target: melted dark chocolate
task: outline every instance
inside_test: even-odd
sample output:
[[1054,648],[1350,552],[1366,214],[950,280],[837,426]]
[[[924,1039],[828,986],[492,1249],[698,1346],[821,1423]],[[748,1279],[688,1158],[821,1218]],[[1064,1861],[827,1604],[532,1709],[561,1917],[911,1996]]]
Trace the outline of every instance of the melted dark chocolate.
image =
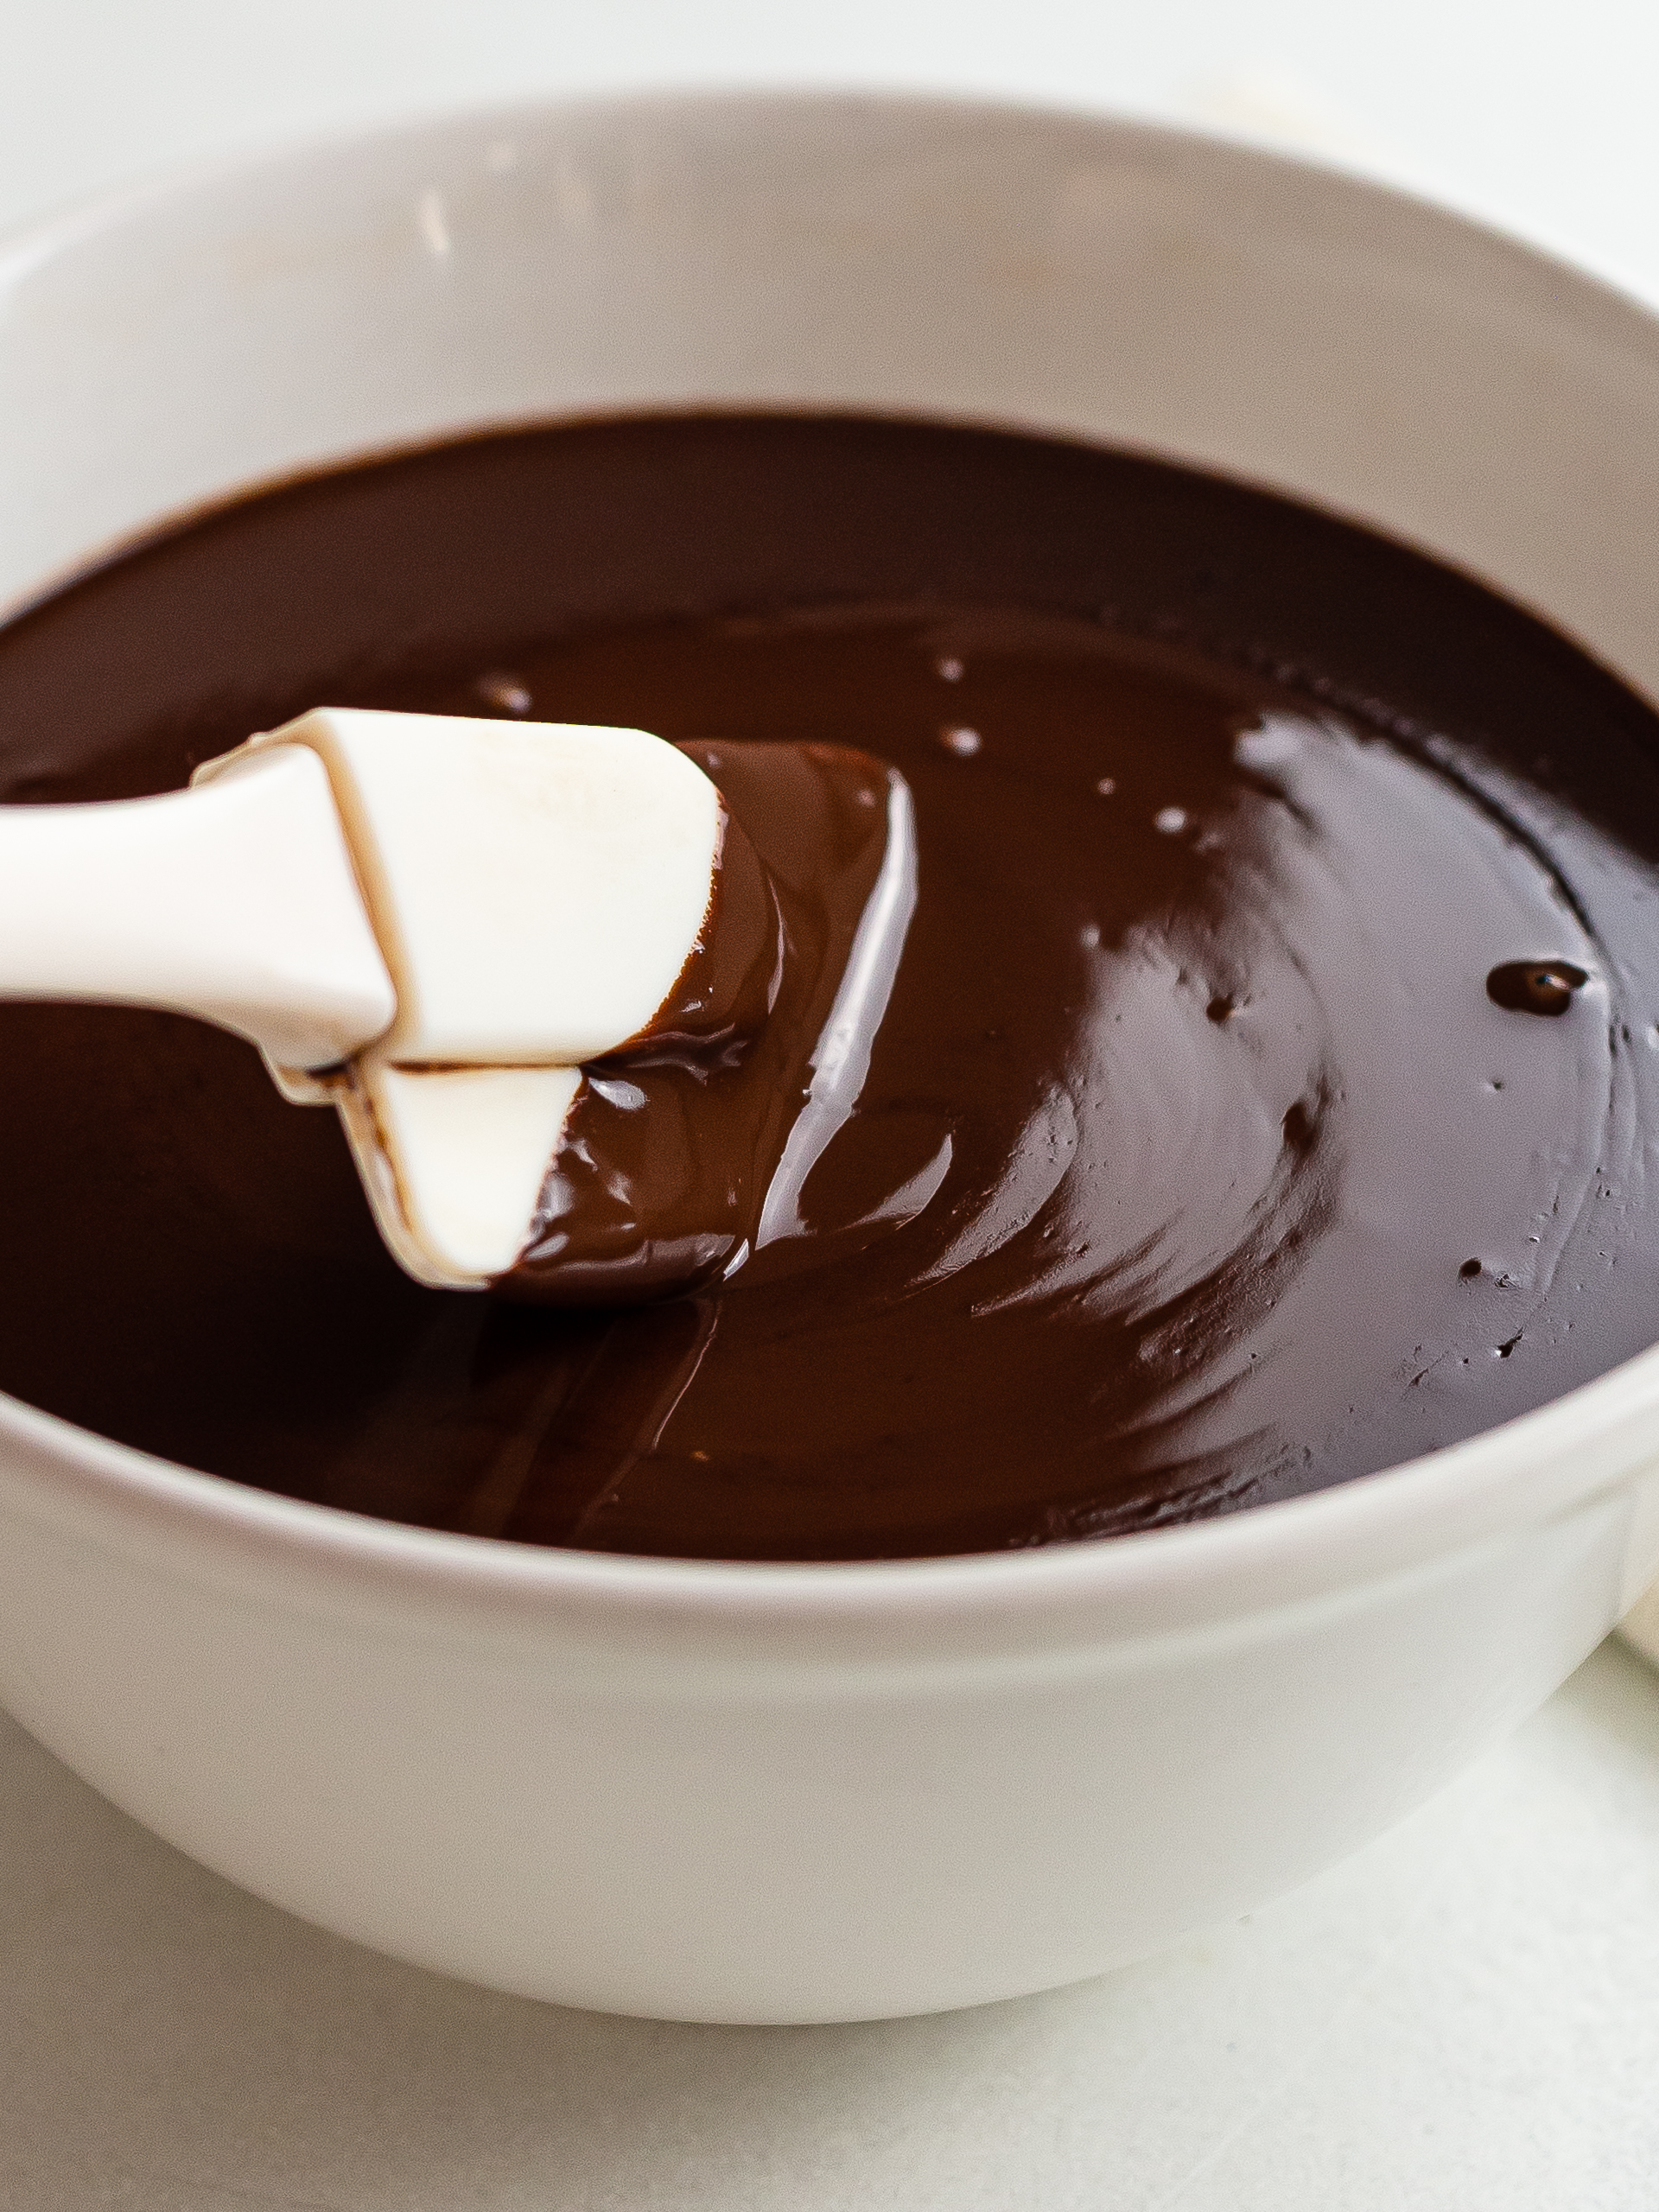
[[1585,969],[1561,960],[1504,962],[1493,969],[1486,980],[1487,993],[1494,1003],[1509,1010],[1557,1018],[1567,1012],[1574,994],[1590,980]]
[[890,772],[865,753],[828,746],[691,744],[684,747],[720,786],[728,811],[711,912],[677,987],[641,1037],[588,1069],[546,1183],[530,1244],[495,1292],[530,1303],[627,1305],[735,1274],[760,1241],[762,1218],[780,1196],[779,1173],[812,1083],[812,1056],[830,1016],[887,849]]
[[[417,1289],[378,1245],[332,1115],[283,1105],[245,1047],[183,1020],[114,1009],[0,1007],[9,1079],[0,1096],[0,1384],[149,1450],[296,1496],[432,1526],[595,1548],[736,1558],[852,1558],[994,1548],[1141,1528],[1315,1489],[1490,1427],[1609,1368],[1651,1340],[1659,1308],[1659,1229],[1650,1189],[1659,1006],[1659,721],[1546,627],[1411,553],[1286,503],[1158,464],[1036,440],[871,422],[694,419],[596,425],[486,439],[278,491],[121,560],[0,632],[0,758],[6,799],[111,797],[181,784],[194,763],[321,700],[637,724],[720,754],[732,813],[774,868],[773,832],[739,788],[747,745],[853,746],[895,764],[915,798],[920,894],[856,1107],[801,1183],[787,1224],[723,1284],[623,1310],[549,1310]],[[658,1096],[648,1117],[613,1099],[601,1154],[622,1176],[595,1265],[651,1276],[641,1176],[662,1187],[671,1110]],[[711,1042],[666,1052],[667,1090]]]

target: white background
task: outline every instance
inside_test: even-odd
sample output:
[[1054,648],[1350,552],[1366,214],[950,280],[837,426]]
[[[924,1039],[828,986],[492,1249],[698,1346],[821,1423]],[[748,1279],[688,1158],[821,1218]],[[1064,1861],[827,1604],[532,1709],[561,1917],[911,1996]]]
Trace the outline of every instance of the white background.
[[[384,1962],[256,1904],[137,1831],[0,1719],[0,2212],[1656,2212],[1659,2206],[1659,1680],[1610,1645],[1509,1745],[1389,1837],[1289,1900],[1160,1960],[1065,1993],[937,2020],[802,2031],[695,2030],[601,2019],[490,1996]],[[0,0],[0,227],[145,169],[361,118],[563,86],[736,80],[921,83],[1132,108],[1299,142],[1434,192],[1558,247],[1659,303],[1659,4],[1644,0],[1402,0],[1363,9],[1336,0],[838,0],[817,9],[732,0]]]
[[831,80],[938,85],[1177,114],[1243,91],[1322,109],[1417,175],[1659,296],[1659,10],[1649,0],[0,0],[0,221],[156,162],[317,125],[537,90],[628,82]]

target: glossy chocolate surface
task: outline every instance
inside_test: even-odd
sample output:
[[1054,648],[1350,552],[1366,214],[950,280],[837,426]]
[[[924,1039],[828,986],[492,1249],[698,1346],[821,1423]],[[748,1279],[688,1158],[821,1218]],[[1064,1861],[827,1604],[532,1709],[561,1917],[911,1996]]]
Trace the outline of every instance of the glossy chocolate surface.
[[[32,1007],[0,1007],[9,1079],[0,1097],[0,1383],[37,1404],[189,1465],[361,1512],[533,1541],[698,1557],[828,1559],[950,1553],[1105,1534],[1253,1504],[1371,1471],[1533,1408],[1647,1344],[1659,1314],[1659,1227],[1651,1192],[1659,1008],[1659,724],[1646,708],[1539,623],[1424,559],[1286,503],[1158,464],[1035,440],[868,422],[694,419],[603,424],[482,440],[295,486],[226,512],[113,565],[0,632],[0,758],[7,800],[113,796],[175,785],[195,761],[321,702],[634,723],[732,759],[768,742],[859,747],[899,769],[915,800],[919,896],[857,1108],[803,1182],[791,1224],[722,1284],[621,1309],[543,1308],[417,1289],[379,1247],[331,1115],[288,1107],[236,1041],[159,1014]],[[727,803],[763,854],[773,833],[731,768]]]
[[[910,811],[903,780],[874,757],[849,747],[760,742],[732,747],[692,743],[684,747],[721,786],[728,805],[714,893],[695,950],[668,1000],[639,1037],[588,1069],[543,1191],[531,1242],[495,1294],[539,1305],[630,1304],[728,1279],[778,1230],[779,1212],[796,1213],[791,1193],[844,1130],[854,1096],[809,1128],[818,1041],[834,1019],[855,945],[887,862],[892,797]],[[846,1040],[867,1057],[883,1007],[876,1005]]]

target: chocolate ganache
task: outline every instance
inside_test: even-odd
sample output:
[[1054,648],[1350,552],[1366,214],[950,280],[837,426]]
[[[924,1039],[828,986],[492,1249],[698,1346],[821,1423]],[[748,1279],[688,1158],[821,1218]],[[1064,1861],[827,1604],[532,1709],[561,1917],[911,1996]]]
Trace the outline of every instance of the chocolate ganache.
[[639,725],[696,749],[766,869],[785,873],[791,811],[772,805],[760,747],[855,748],[899,772],[914,805],[917,899],[859,1093],[767,1236],[680,1295],[651,1257],[682,1087],[709,1042],[666,1047],[648,1112],[595,1070],[585,1156],[561,1155],[537,1265],[610,1300],[632,1266],[639,1302],[553,1306],[419,1289],[378,1243],[332,1115],[283,1104],[247,1047],[188,1021],[126,1009],[0,1007],[8,1080],[0,1094],[0,1384],[37,1405],[160,1454],[292,1496],[423,1525],[594,1549],[734,1559],[845,1559],[954,1553],[1103,1535],[1252,1505],[1373,1471],[1532,1408],[1643,1348],[1659,1313],[1659,1227],[1651,1192],[1659,1002],[1659,720],[1560,637],[1472,582],[1370,534],[1271,497],[1155,462],[1039,439],[870,420],[711,417],[608,422],[481,438],[280,488],[193,523],[59,593],[0,632],[0,793],[9,802],[119,797],[181,785],[194,764],[318,702]]
[[[721,847],[709,909],[684,971],[645,1029],[614,1054],[588,1065],[545,1181],[528,1247],[493,1287],[498,1294],[550,1305],[627,1304],[729,1278],[766,1245],[802,1232],[801,1190],[815,1176],[821,1190],[826,1150],[841,1156],[916,900],[913,810],[904,779],[867,754],[844,747],[756,743],[683,747],[724,791]],[[879,1211],[882,1222],[899,1217],[891,1198]]]

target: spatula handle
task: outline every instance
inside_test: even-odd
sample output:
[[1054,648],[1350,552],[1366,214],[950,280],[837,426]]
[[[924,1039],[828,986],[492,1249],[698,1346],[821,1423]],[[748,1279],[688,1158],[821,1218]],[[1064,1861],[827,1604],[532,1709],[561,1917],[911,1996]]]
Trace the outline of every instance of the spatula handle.
[[322,761],[305,747],[284,747],[249,757],[246,764],[199,787],[153,798],[101,804],[0,808],[0,998],[86,1001],[161,1007],[201,1018],[251,1039],[276,1066],[313,1070],[339,1063],[388,1028],[396,1013],[396,994],[364,904]]

